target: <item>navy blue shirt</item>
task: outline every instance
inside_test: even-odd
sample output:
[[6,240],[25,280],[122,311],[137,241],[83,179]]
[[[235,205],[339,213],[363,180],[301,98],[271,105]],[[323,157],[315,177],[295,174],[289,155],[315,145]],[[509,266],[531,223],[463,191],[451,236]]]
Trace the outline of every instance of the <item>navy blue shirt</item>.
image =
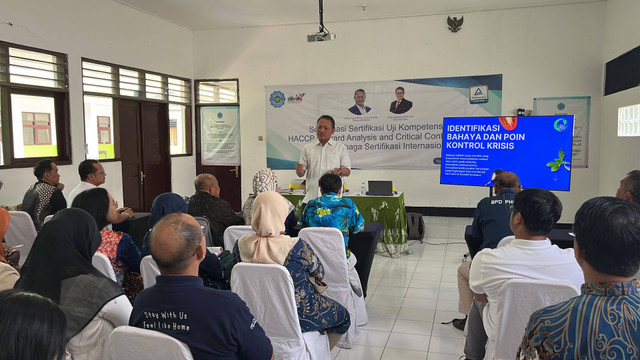
[[501,239],[506,236],[514,234],[510,228],[510,210],[513,203],[516,191],[512,189],[503,189],[495,196],[484,198],[478,204],[476,209],[472,226],[473,235],[477,242],[481,243],[479,251],[485,248],[495,248]]
[[194,276],[157,276],[156,285],[141,292],[136,298],[128,325],[159,331],[186,343],[189,347],[195,360],[202,359],[251,359],[270,360],[272,355],[272,347],[270,341],[244,302],[236,293],[204,287],[202,279]]

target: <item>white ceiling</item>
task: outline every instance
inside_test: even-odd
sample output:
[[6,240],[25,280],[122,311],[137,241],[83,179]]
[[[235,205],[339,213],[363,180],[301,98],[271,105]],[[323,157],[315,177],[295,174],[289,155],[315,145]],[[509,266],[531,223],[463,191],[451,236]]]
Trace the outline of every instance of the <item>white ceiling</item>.
[[[319,0],[113,0],[191,30],[209,30],[279,25],[318,23]],[[324,24],[333,22],[365,20],[387,18],[442,14],[458,17],[469,12],[489,10],[575,3],[607,1],[605,0],[358,0],[324,0]],[[366,10],[362,9],[366,4]]]

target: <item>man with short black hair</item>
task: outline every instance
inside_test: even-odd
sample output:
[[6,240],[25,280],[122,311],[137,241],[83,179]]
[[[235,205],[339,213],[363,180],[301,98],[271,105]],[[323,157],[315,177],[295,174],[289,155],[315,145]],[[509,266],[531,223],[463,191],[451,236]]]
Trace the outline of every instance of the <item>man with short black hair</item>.
[[[77,195],[82,192],[99,186],[105,183],[107,175],[101,163],[93,159],[88,159],[81,162],[78,166],[78,171],[81,181],[71,192],[68,197],[69,199],[68,204],[70,207]],[[133,211],[127,207],[117,208],[118,215],[114,223],[120,223],[126,220],[134,217]]]
[[582,287],[582,294],[567,301],[538,310],[532,314],[517,354],[517,359],[640,359],[640,282],[633,276],[640,268],[640,205],[612,197],[597,197],[585,202],[576,213],[574,224],[574,240],[575,258],[583,270],[585,283]]
[[206,253],[205,239],[198,223],[191,215],[174,213],[166,216],[157,223],[150,234],[150,245],[151,255],[158,265],[161,275],[157,277],[155,285],[142,291],[136,298],[129,322],[131,326],[159,331],[180,340],[188,345],[195,360],[206,359],[247,359],[264,360],[273,359],[273,351],[270,341],[246,305],[237,294],[230,291],[218,290],[205,287],[202,280],[198,275],[198,268]]
[[335,120],[330,115],[323,115],[318,118],[316,125],[316,130],[317,140],[305,146],[301,153],[300,160],[295,167],[296,173],[298,177],[306,176],[306,194],[303,200],[305,204],[319,196],[318,187],[318,182],[320,177],[327,172],[330,172],[341,177],[348,177],[351,172],[351,165],[347,147],[343,144],[337,142],[330,137],[335,133]]
[[475,298],[472,304],[467,323],[467,334],[464,351],[466,359],[483,359],[487,341],[495,341],[496,324],[501,304],[498,303],[498,293],[503,284],[509,279],[530,279],[545,280],[550,282],[559,281],[568,282],[579,288],[583,281],[583,274],[575,259],[572,249],[561,249],[551,243],[547,236],[561,216],[562,205],[559,199],[548,190],[529,188],[517,193],[514,199],[513,210],[510,216],[510,227],[515,236],[514,240],[504,246],[493,249],[487,248],[476,254],[471,267],[469,284]]
[[371,111],[371,107],[369,107],[364,104],[366,99],[366,94],[364,89],[357,89],[354,94],[355,105],[348,109],[352,114],[357,115],[361,115],[366,114]]
[[640,205],[640,170],[634,170],[629,172],[625,178],[620,181],[620,185],[616,193],[616,197],[622,199],[633,202]]
[[319,185],[322,196],[312,200],[306,205],[300,220],[302,227],[333,227],[341,231],[344,240],[349,272],[351,286],[357,295],[361,297],[360,281],[354,267],[357,262],[355,255],[349,250],[349,233],[356,233],[364,230],[364,220],[354,202],[350,199],[340,197],[342,189],[342,181],[339,175],[330,173],[326,173],[319,180]]
[[390,112],[397,114],[402,114],[408,112],[412,107],[412,102],[404,98],[405,92],[404,87],[398,87],[395,89],[395,93],[397,100],[392,102],[390,106]]
[[[510,210],[513,205],[514,198],[521,189],[519,178],[515,173],[506,171],[497,175],[494,181],[495,196],[483,198],[477,205],[472,225],[473,239],[467,241],[468,248],[472,259],[478,251],[487,248],[495,248],[501,239],[506,236],[513,235],[509,225],[510,217]],[[459,299],[458,311],[465,315],[465,319],[455,319],[451,321],[453,326],[460,330],[464,329],[467,317],[473,298],[473,294],[469,286],[470,261],[465,261],[459,267],[457,271]]]
[[29,213],[34,223],[36,230],[39,231],[44,222],[46,216],[54,214],[58,211],[67,207],[67,203],[62,192],[64,188],[64,184],[60,183],[60,177],[57,166],[50,159],[39,161],[33,168],[33,172],[38,181],[28,189],[24,196],[22,203],[22,210]]

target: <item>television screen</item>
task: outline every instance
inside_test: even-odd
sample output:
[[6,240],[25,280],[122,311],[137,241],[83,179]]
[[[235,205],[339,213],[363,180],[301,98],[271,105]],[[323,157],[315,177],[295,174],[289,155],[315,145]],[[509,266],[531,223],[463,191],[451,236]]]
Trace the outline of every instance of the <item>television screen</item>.
[[480,186],[493,186],[492,177],[495,170],[512,171],[519,177],[523,188],[533,187],[554,190],[568,191],[570,187],[573,126],[574,120],[572,115],[557,116],[497,117],[449,117],[443,119],[443,135],[440,184]]

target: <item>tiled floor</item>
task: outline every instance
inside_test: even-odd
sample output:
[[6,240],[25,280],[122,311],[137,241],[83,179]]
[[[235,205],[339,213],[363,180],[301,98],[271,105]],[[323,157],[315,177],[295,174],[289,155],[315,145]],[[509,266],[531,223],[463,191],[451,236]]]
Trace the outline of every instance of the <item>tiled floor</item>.
[[473,221],[469,218],[425,217],[426,237],[424,245],[417,241],[409,241],[413,254],[396,259],[376,255],[374,260],[368,285],[368,296],[366,300],[369,321],[367,325],[361,328],[362,336],[351,349],[333,348],[332,358],[336,360],[356,359],[447,360],[457,360],[463,354],[464,338],[462,331],[440,323],[462,316],[457,311],[457,284],[456,271],[467,249],[463,239],[464,227]]

